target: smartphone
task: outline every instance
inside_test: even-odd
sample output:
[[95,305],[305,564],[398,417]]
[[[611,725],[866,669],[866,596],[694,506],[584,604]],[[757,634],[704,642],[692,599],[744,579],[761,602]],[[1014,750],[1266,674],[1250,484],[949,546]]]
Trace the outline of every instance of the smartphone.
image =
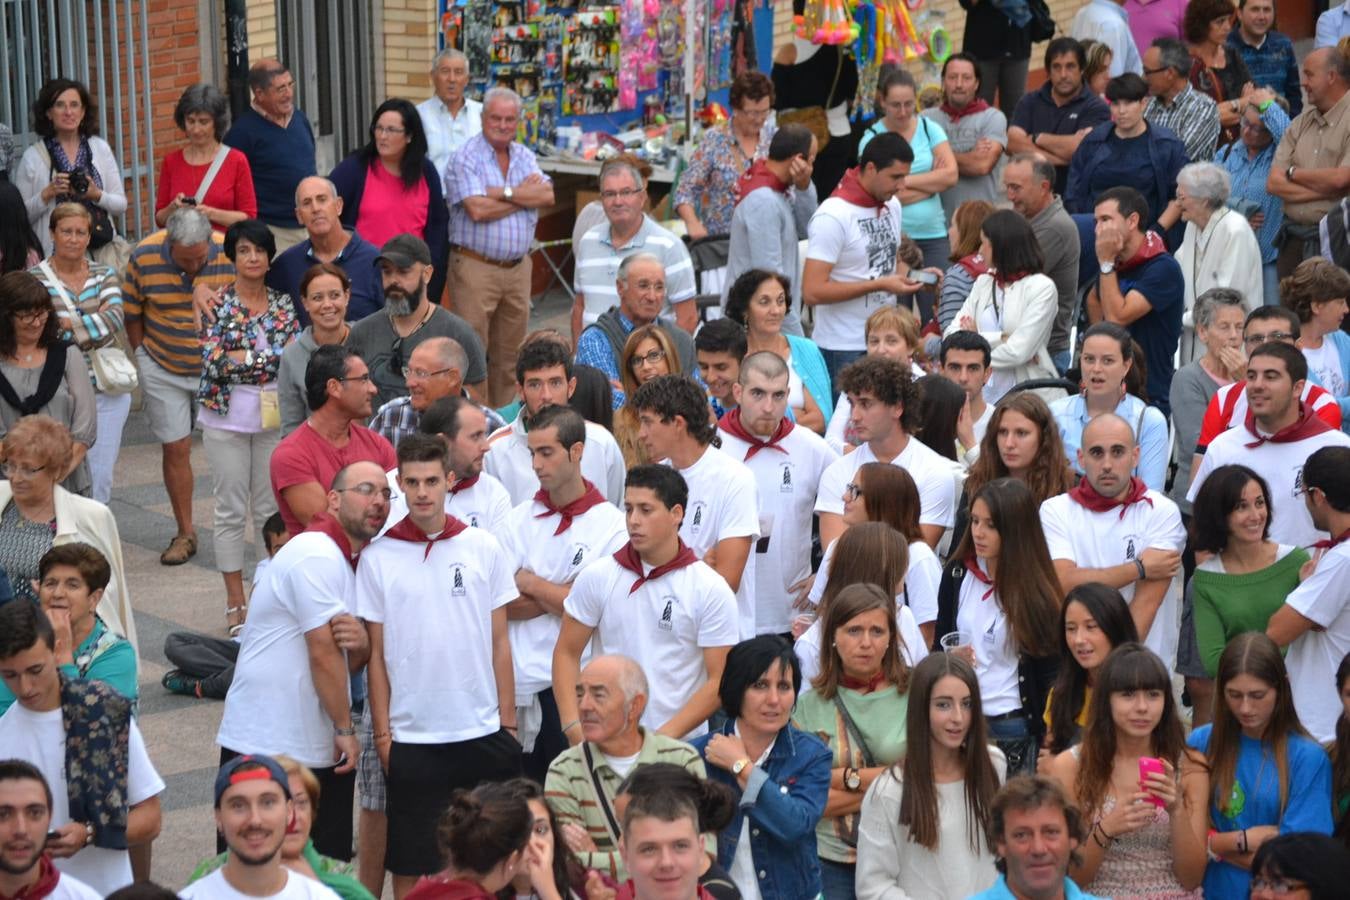
[[54,841],[60,839],[61,835],[60,831],[49,831],[46,836],[46,841],[49,842]]
[[923,270],[911,270],[908,276],[911,280],[928,285],[936,285],[939,280],[938,276],[934,273]]
[[194,195],[193,197],[184,197],[181,202],[183,205],[192,206],[197,206],[197,201]]
[[[1162,759],[1147,757],[1141,757],[1138,764],[1141,786],[1146,783],[1148,776],[1153,773],[1164,774],[1165,770]],[[1148,793],[1147,801],[1160,808],[1164,805],[1162,800],[1141,787]]]

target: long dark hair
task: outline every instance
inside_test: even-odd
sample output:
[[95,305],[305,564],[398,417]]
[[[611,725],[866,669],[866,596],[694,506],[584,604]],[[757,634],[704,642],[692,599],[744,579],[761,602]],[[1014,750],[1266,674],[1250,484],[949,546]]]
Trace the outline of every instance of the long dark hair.
[[1011,282],[1030,274],[1044,273],[1045,267],[1044,255],[1030,224],[1021,214],[1009,209],[994,211],[981,223],[981,232],[990,242],[991,258],[987,262],[997,273],[1002,282]]
[[[501,784],[504,791],[528,802],[532,800],[543,804],[547,812],[554,843],[553,847],[552,874],[556,889],[561,896],[566,897],[574,893],[584,896],[585,890],[586,870],[577,859],[564,840],[553,807],[546,802],[544,788],[528,778],[518,777]],[[496,896],[501,900],[514,900],[516,893],[509,882]]]
[[428,145],[420,114],[411,102],[402,98],[392,98],[381,103],[372,117],[368,133],[368,143],[358,151],[358,158],[367,166],[373,165],[379,158],[375,140],[375,128],[381,116],[390,111],[398,113],[403,121],[403,126],[408,143],[400,164],[400,178],[406,189],[413,189],[423,177],[422,167],[428,152]]
[[970,691],[969,730],[960,750],[964,768],[964,780],[969,824],[968,840],[971,850],[994,849],[985,825],[989,821],[993,799],[999,788],[999,780],[988,751],[988,740],[977,675],[970,664],[956,654],[936,653],[926,657],[913,669],[906,723],[908,736],[906,756],[897,765],[902,775],[899,823],[908,827],[910,840],[931,851],[937,849],[940,827],[938,802],[932,756],[931,700],[934,689],[944,677],[951,676],[963,682]]
[[[1000,536],[999,558],[993,577],[994,587],[1008,620],[1012,637],[1019,652],[1038,657],[1053,656],[1057,647],[1054,625],[1059,607],[1059,584],[1040,523],[1039,508],[1028,486],[1015,478],[999,478],[985,485],[975,494],[971,502],[982,501],[988,506],[994,525]],[[974,554],[973,528],[968,528],[952,558],[963,562]]]
[[30,251],[35,251],[42,256],[42,246],[30,224],[22,195],[17,187],[6,179],[0,179],[0,274],[28,268],[27,259]]
[[964,390],[947,378],[934,374],[918,381],[920,425],[914,436],[941,456],[957,462],[956,446],[957,422],[967,398]]
[[994,479],[1009,476],[1011,472],[1003,462],[998,446],[998,432],[1004,416],[1010,412],[1016,412],[1029,420],[1039,431],[1038,448],[1025,480],[1038,505],[1051,497],[1064,493],[1073,488],[1077,480],[1068,462],[1062,439],[1052,413],[1044,400],[1030,392],[1019,392],[1004,396],[995,407],[980,446],[980,456],[972,466],[965,483],[965,494],[971,498],[980,487]]
[[1088,582],[1075,587],[1066,595],[1059,619],[1060,661],[1050,708],[1049,749],[1057,754],[1076,743],[1079,732],[1077,717],[1084,704],[1089,676],[1079,663],[1067,640],[1066,627],[1069,604],[1077,602],[1086,609],[1113,649],[1127,643],[1139,641],[1137,629],[1127,604],[1118,590],[1097,582]]
[[1216,467],[1201,485],[1194,502],[1191,526],[1192,543],[1195,550],[1217,554],[1225,550],[1230,536],[1229,517],[1240,503],[1242,494],[1249,483],[1256,482],[1260,487],[1265,504],[1267,518],[1263,538],[1268,541],[1274,513],[1269,485],[1262,476],[1249,467],[1239,464],[1230,464]]

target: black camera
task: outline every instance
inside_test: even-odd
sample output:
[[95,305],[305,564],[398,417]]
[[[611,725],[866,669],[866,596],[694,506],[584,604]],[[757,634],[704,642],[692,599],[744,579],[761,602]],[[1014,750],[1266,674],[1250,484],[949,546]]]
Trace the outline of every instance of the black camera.
[[82,196],[88,191],[90,184],[89,176],[84,171],[73,171],[68,173],[70,190],[71,194],[75,196]]

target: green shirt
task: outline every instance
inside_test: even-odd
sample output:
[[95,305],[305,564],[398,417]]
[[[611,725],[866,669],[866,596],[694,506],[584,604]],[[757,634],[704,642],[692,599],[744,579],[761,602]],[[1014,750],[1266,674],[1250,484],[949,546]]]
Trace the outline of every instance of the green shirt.
[[[871,765],[889,765],[904,757],[906,746],[906,722],[908,695],[899,693],[892,688],[885,688],[866,694],[840,687],[838,695],[848,710],[872,756]],[[798,699],[794,720],[795,727],[821,738],[833,754],[832,768],[867,768],[860,748],[853,746],[834,700],[826,700],[814,691],[808,691]],[[822,859],[849,864],[856,863],[856,849],[845,842],[844,835],[856,835],[856,814],[836,817],[823,817],[816,826],[818,854]]]
[[1215,677],[1219,659],[1225,646],[1236,635],[1249,631],[1264,632],[1272,615],[1282,606],[1286,598],[1299,584],[1299,570],[1310,557],[1305,550],[1295,547],[1271,565],[1258,571],[1244,574],[1230,574],[1210,571],[1203,567],[1197,568],[1192,579],[1194,625],[1201,658],[1210,677]]

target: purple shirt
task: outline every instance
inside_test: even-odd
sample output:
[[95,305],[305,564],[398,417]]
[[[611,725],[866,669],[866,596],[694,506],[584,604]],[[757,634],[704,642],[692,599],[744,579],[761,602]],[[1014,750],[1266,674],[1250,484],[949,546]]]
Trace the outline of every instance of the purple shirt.
[[1145,2],[1138,0],[1125,0],[1124,8],[1128,14],[1128,23],[1141,57],[1157,38],[1172,38],[1185,41],[1182,31],[1182,22],[1187,0],[1152,0]]
[[534,209],[521,209],[495,221],[474,223],[463,206],[466,198],[486,195],[489,187],[516,186],[533,173],[545,178],[532,151],[515,141],[510,144],[508,171],[504,180],[494,149],[479,133],[468,140],[453,157],[446,170],[445,197],[450,209],[450,244],[463,246],[487,258],[503,261],[519,259],[529,253],[539,213]]

